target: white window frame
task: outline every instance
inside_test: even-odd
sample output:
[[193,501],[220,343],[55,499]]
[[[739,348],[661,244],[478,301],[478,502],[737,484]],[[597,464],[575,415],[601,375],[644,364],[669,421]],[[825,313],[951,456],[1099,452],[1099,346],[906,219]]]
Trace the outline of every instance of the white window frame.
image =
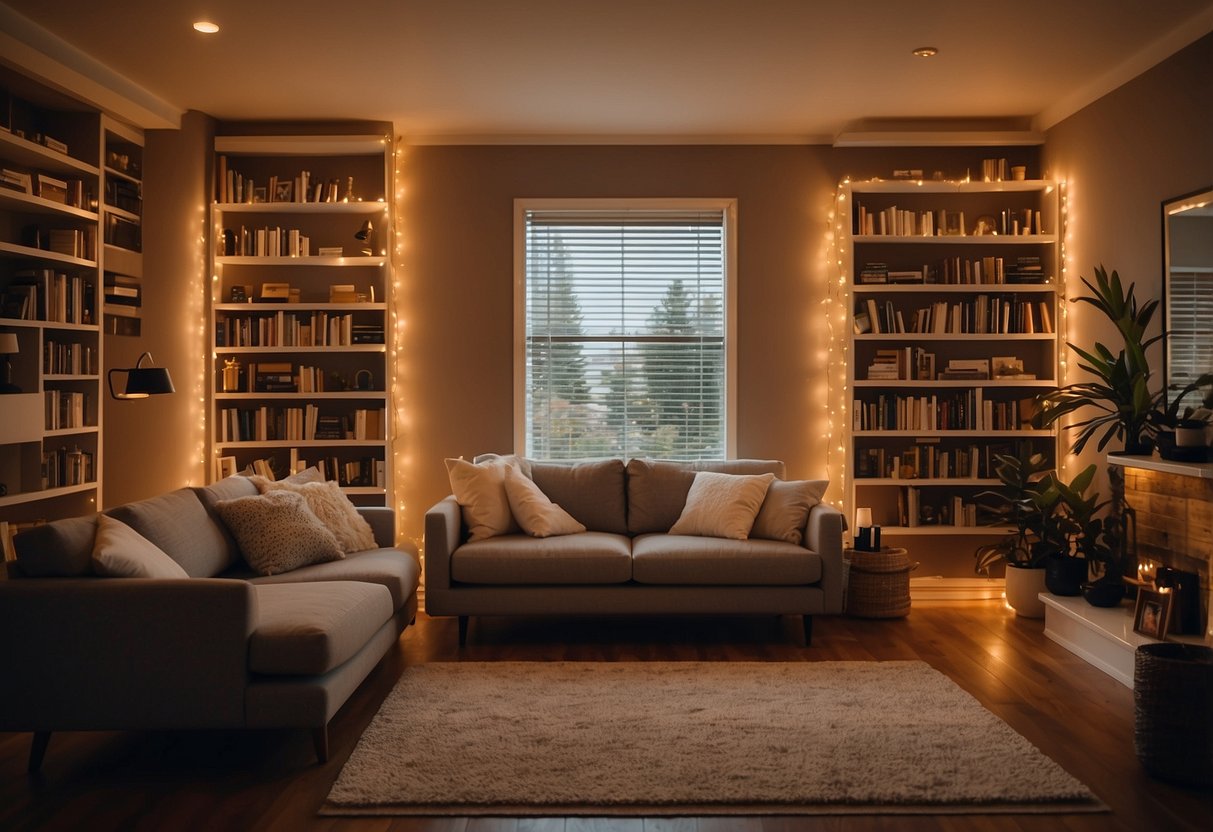
[[736,355],[737,329],[736,311],[737,275],[737,200],[733,198],[520,198],[514,200],[514,335],[513,354],[514,376],[514,450],[518,455],[526,452],[526,216],[529,211],[561,210],[720,211],[723,217],[725,278],[724,302],[725,392],[725,458],[736,458],[737,392]]

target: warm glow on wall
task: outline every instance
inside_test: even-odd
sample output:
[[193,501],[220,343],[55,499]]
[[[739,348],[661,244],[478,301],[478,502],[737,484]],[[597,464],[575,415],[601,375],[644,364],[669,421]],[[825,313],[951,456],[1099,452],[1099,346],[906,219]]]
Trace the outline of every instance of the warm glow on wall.
[[[405,237],[399,217],[404,215],[406,194],[404,165],[406,150],[403,138],[396,138],[392,150],[392,189],[394,204],[390,236],[393,241],[390,296],[388,300],[392,336],[389,342],[389,373],[392,379],[389,391],[388,409],[393,414],[389,436],[397,530],[403,529],[407,506],[403,496],[402,484],[408,481],[413,461],[408,451],[411,434],[407,397],[402,393],[406,389],[408,365],[404,358],[405,331],[409,323],[404,306],[405,295],[403,282],[406,271],[404,265]],[[421,552],[422,539],[412,539],[414,543]]]
[[849,412],[850,394],[847,336],[851,304],[849,270],[850,253],[847,244],[851,211],[847,186],[850,180],[843,179],[833,197],[833,206],[828,215],[827,240],[830,270],[827,280],[829,291],[822,301],[827,329],[828,347],[828,393],[825,404],[826,418],[827,475],[830,481],[831,504],[847,515],[846,497],[849,492],[849,467],[846,449],[849,426]]

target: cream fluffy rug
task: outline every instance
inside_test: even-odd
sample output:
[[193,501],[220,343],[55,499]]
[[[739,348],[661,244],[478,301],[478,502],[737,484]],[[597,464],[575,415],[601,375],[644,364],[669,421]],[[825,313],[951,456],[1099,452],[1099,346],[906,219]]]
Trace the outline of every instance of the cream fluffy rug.
[[1092,811],[1104,808],[1091,792],[946,677],[922,662],[710,663],[499,663],[433,663],[407,668],[347,761],[322,810],[322,814],[509,815],[671,815],[878,812]]

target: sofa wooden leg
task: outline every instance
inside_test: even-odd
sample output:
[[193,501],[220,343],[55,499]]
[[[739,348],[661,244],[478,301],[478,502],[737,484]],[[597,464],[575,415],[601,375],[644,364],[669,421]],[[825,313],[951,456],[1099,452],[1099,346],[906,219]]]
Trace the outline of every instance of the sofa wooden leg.
[[804,639],[805,647],[811,646],[812,638],[813,620],[812,616],[807,614],[803,616],[803,621]]
[[458,643],[461,648],[466,645],[469,617],[467,616],[458,616]]
[[48,731],[38,731],[33,734],[28,763],[28,774],[34,774],[38,773],[42,764],[46,751],[48,747],[52,732]]
[[312,729],[314,747],[319,763],[323,764],[328,761],[329,753],[329,741],[327,725]]

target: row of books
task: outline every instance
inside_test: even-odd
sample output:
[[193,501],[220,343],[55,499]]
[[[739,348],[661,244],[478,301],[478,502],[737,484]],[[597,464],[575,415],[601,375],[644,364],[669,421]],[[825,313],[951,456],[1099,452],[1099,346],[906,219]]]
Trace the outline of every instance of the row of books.
[[864,299],[857,305],[852,327],[857,334],[1019,334],[1052,333],[1054,326],[1049,302],[1025,300],[1017,296],[981,294],[968,301],[954,302],[940,301],[912,310],[901,310],[890,298],[880,302],[873,298]]
[[141,184],[114,177],[107,177],[105,184],[105,204],[136,214],[142,214],[142,199]]
[[946,431],[951,430],[996,431],[1028,430],[1032,428],[1031,420],[1036,410],[1035,399],[1005,400],[986,400],[982,388],[971,388],[948,393],[919,396],[908,396],[897,394],[880,394],[875,401],[853,400],[852,429],[856,431]]
[[338,178],[316,179],[310,171],[302,170],[294,177],[270,176],[266,184],[258,188],[256,180],[230,168],[227,155],[220,155],[217,161],[217,177],[216,198],[219,203],[252,203],[256,202],[335,203],[342,199],[349,201],[352,188],[352,177],[347,177],[346,193],[340,197],[338,193],[340,185]]
[[[356,459],[345,459],[334,456],[323,457],[309,461],[299,456],[299,449],[291,448],[283,476],[299,472],[315,466],[325,481],[337,481],[342,487],[386,487],[387,465],[385,460],[374,457],[363,457]],[[276,479],[277,464],[274,457],[256,459],[248,466],[252,471],[270,479]],[[217,477],[225,476],[227,471],[235,471],[235,457],[225,457],[217,460]],[[224,468],[226,462],[229,468]]]
[[945,446],[939,437],[917,439],[914,445],[894,451],[881,447],[867,447],[856,449],[855,474],[857,479],[883,478],[900,479],[991,479],[996,476],[997,456],[1013,453],[1013,447],[1004,444],[990,445]]
[[1045,271],[1040,256],[1027,255],[1018,257],[1010,264],[1004,257],[986,256],[975,258],[949,257],[932,264],[896,269],[883,262],[867,262],[856,273],[857,285],[910,284],[951,285],[1049,284],[1053,277]]
[[0,185],[26,194],[39,197],[48,201],[67,206],[87,210],[92,210],[92,196],[82,179],[62,179],[43,173],[36,173],[16,168],[2,167],[0,171]]
[[993,214],[980,216],[971,227],[966,222],[964,211],[934,210],[909,210],[891,206],[873,210],[861,203],[857,203],[854,230],[856,235],[871,236],[927,237],[942,236],[987,236],[992,235],[1015,236],[1044,234],[1041,212],[1030,208],[1005,209]]
[[385,439],[386,416],[384,408],[360,408],[346,414],[335,415],[331,414],[321,415],[317,406],[309,404],[301,407],[284,407],[226,408],[220,411],[218,441],[223,443],[240,442],[289,441],[372,441]]
[[877,349],[871,363],[867,369],[867,380],[918,380],[929,381],[935,379],[935,354],[927,352],[924,348],[907,346],[900,348]]
[[42,490],[79,485],[95,482],[94,454],[76,447],[69,450],[64,446],[59,449],[44,452],[42,456],[41,470]]
[[0,317],[21,320],[31,320],[78,324],[92,324],[95,320],[95,291],[93,283],[81,275],[70,275],[48,269],[16,271],[0,299]]
[[92,346],[74,342],[62,343],[47,339],[43,347],[43,362],[44,372],[49,375],[98,375],[97,356],[96,350]]
[[280,311],[269,315],[247,316],[228,316],[216,321],[215,338],[217,347],[276,347],[345,346],[360,344],[384,344],[384,329],[382,324],[355,324],[353,313],[333,314],[323,311],[293,314]]
[[308,257],[313,255],[309,237],[296,228],[284,228],[277,226],[250,229],[242,224],[238,229],[224,229],[221,240],[221,256],[290,257]]
[[966,501],[959,495],[944,497],[935,502],[923,503],[920,489],[915,487],[907,487],[900,490],[898,501],[899,522],[902,527],[917,527],[927,525],[941,525],[957,527],[975,527],[989,525],[994,525],[994,517],[982,506],[974,502]]
[[45,403],[45,430],[61,430],[75,428],[91,427],[97,424],[93,398],[84,392],[53,389],[44,391]]

